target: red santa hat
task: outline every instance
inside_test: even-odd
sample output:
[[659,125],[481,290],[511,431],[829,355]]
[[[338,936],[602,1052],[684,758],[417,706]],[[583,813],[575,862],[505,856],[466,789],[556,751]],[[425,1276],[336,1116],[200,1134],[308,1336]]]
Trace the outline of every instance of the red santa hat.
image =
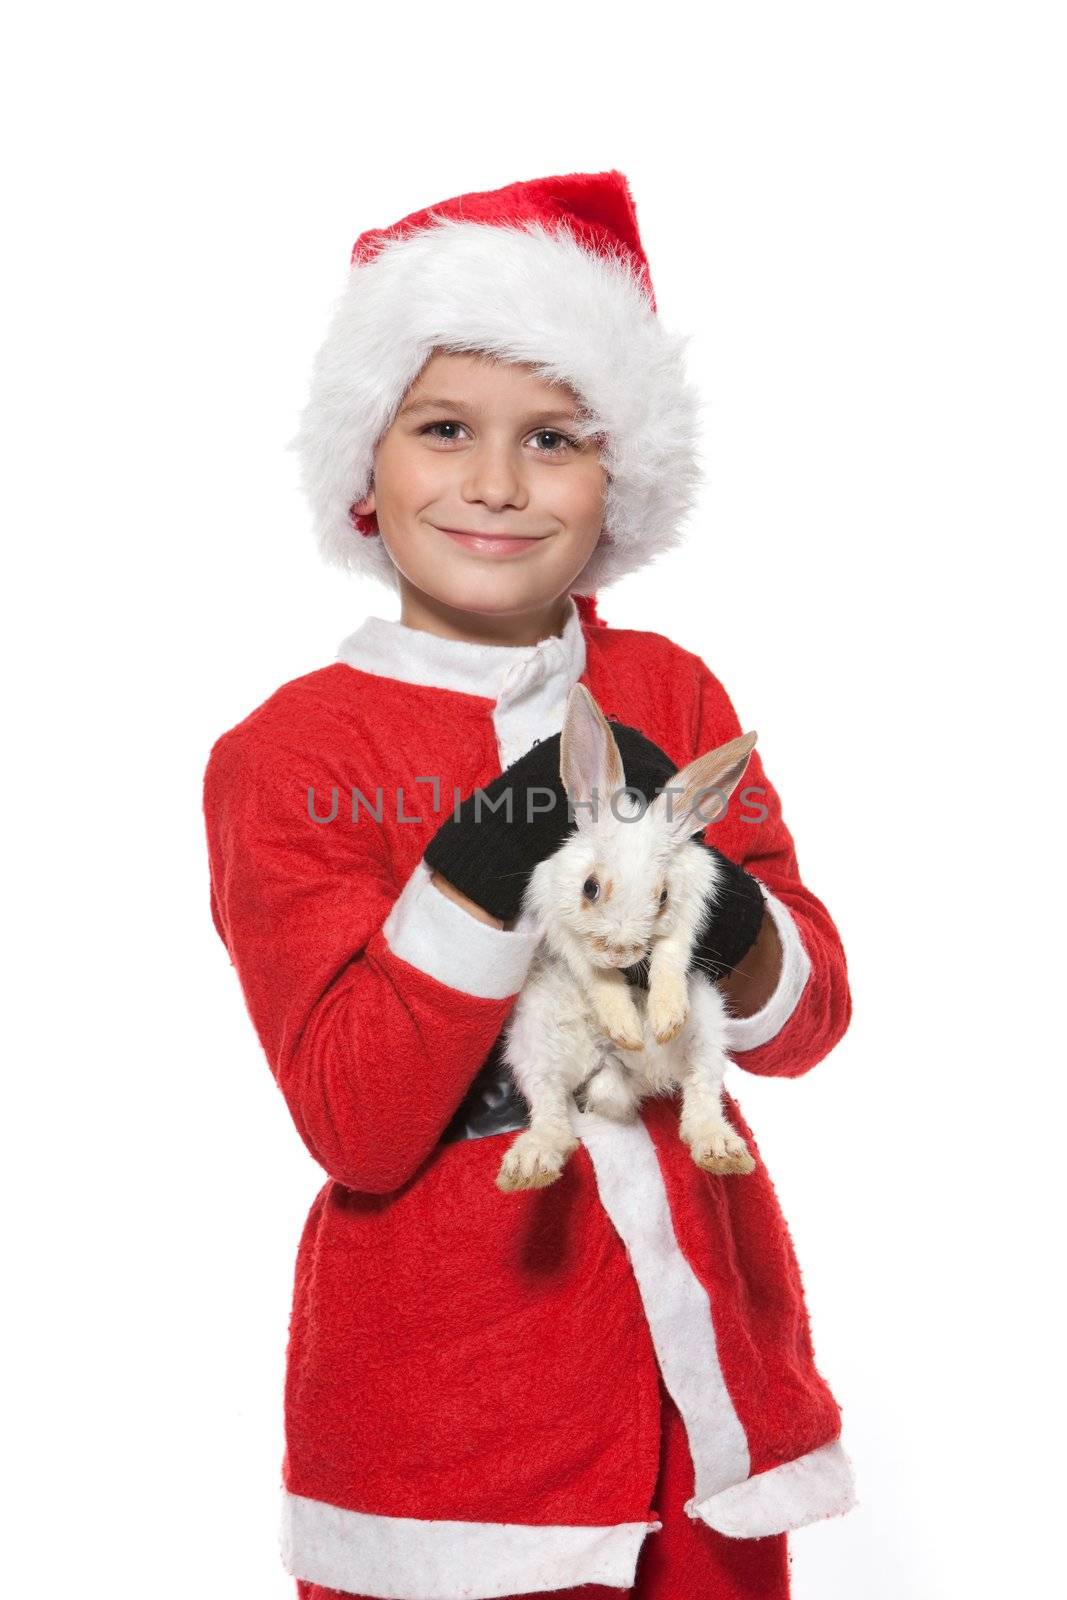
[[598,437],[606,474],[604,532],[573,590],[589,596],[678,543],[701,478],[697,455],[699,399],[686,378],[683,355],[689,336],[669,334],[660,321],[629,184],[620,171],[529,179],[492,191],[461,195],[360,235],[353,249],[348,279],[315,362],[309,398],[294,440],[322,554],[329,562],[393,583],[396,575],[373,519],[360,516],[352,508],[371,488],[374,448],[434,350],[482,351],[509,362],[529,364],[543,380],[568,384],[581,402],[580,434]]

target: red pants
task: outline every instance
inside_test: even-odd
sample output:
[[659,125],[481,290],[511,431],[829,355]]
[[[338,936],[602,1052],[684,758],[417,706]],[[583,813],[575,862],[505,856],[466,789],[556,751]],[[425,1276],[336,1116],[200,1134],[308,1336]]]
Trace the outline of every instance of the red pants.
[[[547,1592],[552,1600],[677,1600],[788,1600],[790,1592],[787,1535],[783,1533],[749,1540],[729,1538],[684,1513],[684,1503],[694,1493],[694,1471],[681,1418],[660,1379],[663,1426],[660,1467],[651,1517],[663,1521],[662,1529],[647,1533],[639,1552],[634,1588],[626,1590],[595,1584]],[[366,1600],[361,1597],[296,1579],[298,1600]],[[518,1596],[513,1600],[547,1600],[544,1592],[538,1595]]]

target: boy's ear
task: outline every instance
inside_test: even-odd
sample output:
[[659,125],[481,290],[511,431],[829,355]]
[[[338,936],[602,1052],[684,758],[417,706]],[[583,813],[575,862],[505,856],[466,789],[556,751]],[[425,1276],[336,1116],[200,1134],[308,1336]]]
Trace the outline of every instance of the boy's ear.
[[373,514],[376,510],[375,490],[372,484],[368,494],[357,502],[353,503],[351,510],[357,514],[365,516]]

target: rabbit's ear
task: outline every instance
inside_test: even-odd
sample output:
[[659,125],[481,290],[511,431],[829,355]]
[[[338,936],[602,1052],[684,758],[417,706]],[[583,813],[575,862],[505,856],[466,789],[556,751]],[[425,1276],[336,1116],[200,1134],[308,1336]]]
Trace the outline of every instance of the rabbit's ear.
[[679,838],[686,838],[721,818],[725,813],[729,799],[744,773],[757,738],[756,732],[750,732],[700,756],[677,773],[653,803],[655,809],[666,818],[671,832]]
[[560,770],[562,782],[580,828],[586,827],[600,815],[600,807],[609,805],[612,797],[625,783],[622,760],[609,724],[588,689],[578,682],[570,691],[562,730]]

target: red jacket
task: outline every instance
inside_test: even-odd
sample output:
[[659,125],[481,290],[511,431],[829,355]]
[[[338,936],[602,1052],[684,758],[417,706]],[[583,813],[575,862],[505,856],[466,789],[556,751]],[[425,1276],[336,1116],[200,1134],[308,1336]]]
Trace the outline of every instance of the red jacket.
[[[567,690],[581,677],[607,714],[641,729],[680,765],[742,731],[726,692],[700,659],[658,635],[583,624],[572,606],[563,636],[531,647],[470,646],[371,617],[342,645],[337,662],[285,684],[212,746],[203,786],[213,913],[272,1072],[307,1148],[329,1176],[311,1207],[298,1250],[286,1380],[282,1551],[292,1575],[358,1593],[439,1600],[530,1592],[591,1582],[630,1587],[642,1539],[660,1526],[651,1513],[661,1445],[657,1364],[685,1422],[696,1477],[688,1513],[737,1538],[777,1533],[850,1509],[855,1496],[835,1399],[817,1368],[794,1247],[752,1133],[728,1091],[725,1109],[758,1163],[751,1175],[720,1177],[699,1170],[678,1135],[678,1099],[648,1100],[630,1127],[573,1110],[581,1143],[555,1185],[504,1195],[493,1180],[512,1132],[443,1143],[441,1137],[502,1028],[533,954],[529,934],[483,926],[432,886],[421,853],[455,797],[487,783],[537,739],[560,729]],[[792,840],[756,750],[734,803],[706,837],[760,880],[785,950],[779,988],[757,1015],[731,1023],[730,1053],[751,1073],[796,1077],[819,1062],[843,1035],[851,1013],[845,958],[829,912],[801,882]]]

